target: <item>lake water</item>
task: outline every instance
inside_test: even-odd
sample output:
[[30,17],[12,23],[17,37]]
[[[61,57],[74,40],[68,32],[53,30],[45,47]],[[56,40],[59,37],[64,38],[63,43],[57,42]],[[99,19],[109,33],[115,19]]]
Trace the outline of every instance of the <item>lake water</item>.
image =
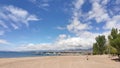
[[37,54],[34,52],[0,52],[0,58],[13,58],[26,57],[31,57],[44,56],[55,56],[53,55],[48,55],[43,53],[41,54]]

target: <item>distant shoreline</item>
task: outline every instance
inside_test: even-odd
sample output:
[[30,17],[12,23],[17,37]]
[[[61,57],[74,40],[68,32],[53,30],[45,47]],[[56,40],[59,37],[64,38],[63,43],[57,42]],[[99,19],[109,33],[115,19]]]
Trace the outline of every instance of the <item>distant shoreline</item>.
[[35,51],[25,52],[12,52],[6,51],[8,52],[4,51],[1,51],[0,54],[0,58],[16,58],[29,57],[35,57],[48,56],[77,56],[85,54],[81,52],[38,52],[36,53]]

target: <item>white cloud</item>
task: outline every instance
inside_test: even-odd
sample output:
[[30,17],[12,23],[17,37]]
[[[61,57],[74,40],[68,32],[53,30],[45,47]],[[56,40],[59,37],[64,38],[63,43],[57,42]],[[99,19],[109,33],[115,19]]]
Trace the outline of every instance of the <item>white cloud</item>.
[[9,30],[11,26],[12,27],[15,29],[18,29],[23,25],[29,26],[29,22],[32,21],[38,21],[39,20],[36,15],[30,14],[28,11],[21,8],[10,5],[6,6],[1,6],[0,11],[1,9],[0,14],[0,26],[2,26],[2,30],[3,28],[5,32],[8,28]]
[[110,0],[103,0],[102,3],[102,5],[106,5]]
[[7,6],[6,6],[3,8],[14,16],[22,18],[25,18],[28,14],[28,12],[27,11],[17,7],[15,7],[11,5]]
[[24,44],[17,48],[15,48],[15,50],[22,51],[37,50],[47,50],[51,49],[50,46],[51,45],[46,43],[38,44],[28,43],[30,44]]
[[92,48],[92,46],[95,41],[95,39],[94,38],[99,35],[105,35],[107,37],[110,32],[108,31],[109,32],[105,32],[101,34],[87,32],[83,34],[86,34],[83,36],[77,37],[79,36],[71,37],[68,35],[64,34],[60,34],[56,40],[52,43],[46,43],[32,44],[34,43],[23,44],[16,48],[15,49],[15,50],[20,51],[24,51],[39,50],[57,50],[72,49],[85,49]]
[[34,43],[23,44],[15,49],[16,50],[21,51],[36,50],[60,50],[69,49],[73,49],[77,48],[78,50],[78,48],[83,49],[91,48],[92,47],[91,43],[92,43],[95,41],[91,39],[87,39],[89,41],[84,41],[87,40],[85,38],[75,37],[70,37],[64,34],[60,34],[62,35],[59,35],[55,42],[51,43],[47,43],[33,44]]
[[105,26],[102,28],[107,29],[118,28],[119,30],[120,26],[120,15],[115,15],[117,16],[114,16],[106,22]]
[[[100,4],[100,1],[93,1],[92,3],[92,7],[93,7],[91,11],[89,11],[88,15],[88,19],[95,19],[97,22],[98,23],[104,22],[105,24],[104,26],[103,24],[103,29],[105,29],[109,30],[114,27],[115,28],[120,28],[120,22],[119,24],[120,19],[119,21],[120,17],[120,15],[119,14],[115,15],[117,14],[113,14],[119,11],[119,8],[117,4],[115,2],[114,5],[115,5],[114,8],[110,8],[110,10],[105,8],[107,7],[106,4],[111,0],[103,0]],[[108,15],[108,12],[112,13],[112,14],[111,18],[109,13]]]
[[1,19],[0,22],[0,26],[2,26],[4,28],[8,28],[8,27]]
[[10,44],[7,40],[1,39],[0,40],[0,44],[10,45],[8,44]]
[[79,19],[75,17],[71,22],[71,24],[67,25],[67,29],[70,31],[75,32],[75,33],[83,30],[88,30],[92,28],[88,23],[84,23],[84,24],[79,21],[81,20],[77,20]]
[[73,10],[72,14],[73,12],[70,22],[69,26],[68,24],[67,27],[68,30],[76,33],[77,32],[85,30],[88,30],[92,28],[89,24],[90,23],[84,23],[86,22],[83,23],[79,20],[81,15],[82,15],[80,9],[81,11],[81,7],[84,3],[84,1],[82,0],[76,0],[73,4],[74,6],[72,12]]
[[73,2],[73,7],[74,5],[73,10],[73,14],[72,18],[75,19],[73,18],[78,18],[79,20],[79,15],[81,14],[80,10],[82,5],[84,4],[84,0],[75,0],[77,1]]
[[61,40],[67,38],[69,37],[65,34],[62,34],[58,36],[58,40]]
[[[82,30],[82,32],[85,31],[89,30],[94,27],[88,23],[89,21],[95,19],[95,20],[97,23],[101,23],[101,22],[106,25],[103,25],[103,28],[106,29],[110,29],[114,27],[115,28],[120,28],[120,24],[119,22],[120,20],[119,21],[120,17],[119,13],[118,15],[112,15],[112,16],[111,18],[108,12],[111,12],[111,10],[106,9],[107,5],[106,4],[111,0],[102,0],[104,1],[96,0],[90,0],[90,1],[92,4],[92,10],[91,10],[87,13],[86,14],[82,14],[81,12],[82,8],[81,10],[82,4],[85,2],[83,1],[77,0],[74,2],[73,13],[73,14],[71,18],[73,19],[70,20],[70,24],[68,26],[67,24],[67,29],[72,32],[77,33],[81,33]],[[114,7],[113,9],[118,8],[116,9],[120,9],[118,7]],[[81,19],[82,15],[84,18],[85,19]],[[96,28],[98,28],[97,25]],[[95,23],[94,21],[93,23]],[[86,22],[83,22],[84,21]]]
[[34,15],[30,15],[27,19],[26,21],[36,21],[41,19],[36,18],[38,17]]
[[84,0],[76,0],[76,2],[74,2],[75,9],[78,11],[78,9],[80,9],[82,4],[84,3]]
[[64,49],[75,48],[79,48],[77,47],[82,48],[84,49],[85,48],[90,48],[91,47],[91,43],[95,41],[94,40],[88,39],[86,40],[88,41],[84,41],[87,39],[80,37],[70,37],[65,39],[59,40],[56,42],[57,46],[58,44],[60,48]]
[[49,5],[50,7],[49,1],[51,0],[28,0],[31,2],[39,8],[44,10],[48,10]]
[[6,13],[7,12],[10,14],[6,15],[13,21],[17,23],[21,22],[22,23],[26,24],[27,26],[29,23],[29,21],[35,21],[39,20],[36,16],[29,13],[27,13],[29,12],[25,10],[11,5],[7,6],[4,7]]
[[11,24],[14,29],[18,29],[19,27],[13,23],[11,23]]
[[[89,11],[88,15],[88,19],[95,19],[97,22],[98,23],[106,21],[108,18],[109,20],[109,14],[108,16],[107,12],[102,5],[99,4],[99,2],[93,2],[92,7],[93,7],[91,11]],[[101,17],[101,15],[102,15],[102,16]]]

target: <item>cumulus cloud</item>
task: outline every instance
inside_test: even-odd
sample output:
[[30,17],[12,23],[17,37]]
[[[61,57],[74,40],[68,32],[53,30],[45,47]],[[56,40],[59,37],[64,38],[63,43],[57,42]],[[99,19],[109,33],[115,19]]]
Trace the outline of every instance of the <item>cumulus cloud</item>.
[[[99,2],[93,2],[92,7],[93,7],[91,11],[89,11],[88,16],[89,19],[95,19],[97,22],[98,23],[105,21],[108,19],[109,19],[109,14],[108,16],[107,12],[102,5],[99,4]],[[101,15],[102,15],[102,16],[101,17]]]
[[106,24],[104,24],[106,25],[102,27],[105,29],[106,29],[118,28],[119,30],[120,27],[120,15],[115,15],[117,16],[113,16],[111,19],[107,20]]
[[73,7],[74,5],[72,12],[73,10],[71,20],[70,19],[70,24],[67,25],[67,29],[72,32],[76,34],[89,30],[92,28],[91,24],[90,26],[88,22],[82,22],[80,18],[81,18],[82,14],[81,13],[81,8],[84,3],[84,1],[82,0],[77,0],[73,3]]
[[57,39],[56,38],[55,42],[51,43],[47,43],[33,44],[34,43],[23,44],[15,49],[15,50],[24,51],[39,50],[57,50],[72,49],[77,49],[75,48],[80,49],[84,49],[91,48],[92,45],[89,45],[95,41],[91,39],[87,39],[89,41],[84,41],[87,40],[85,38],[75,37],[71,37],[64,34],[60,34],[62,35],[59,35]]
[[85,41],[86,39],[85,38],[77,37],[68,37],[70,38],[63,39],[56,42],[57,45],[59,45],[59,47],[64,49],[75,48],[84,48],[82,49],[86,48],[90,48],[91,47],[90,43],[95,42],[93,40],[89,39],[87,40],[89,41]]
[[73,7],[74,5],[72,12],[73,10],[72,14],[73,12],[70,22],[69,26],[68,24],[67,27],[68,30],[76,33],[77,32],[85,30],[88,30],[92,28],[89,24],[90,23],[83,22],[85,23],[81,22],[80,17],[82,15],[80,9],[81,11],[81,7],[84,3],[84,1],[82,0],[77,0],[73,3]]
[[92,28],[88,23],[81,23],[80,19],[79,21],[77,17],[75,17],[71,22],[71,24],[67,25],[67,29],[70,31],[77,32],[84,30],[88,30]]
[[[120,2],[116,2],[118,1],[116,0],[115,3],[114,2],[110,4],[112,7],[114,3],[114,5],[115,6],[107,9],[106,7],[109,7],[107,6],[108,2],[112,1],[110,0],[103,0],[100,4],[100,1],[93,1],[92,6],[93,7],[91,11],[89,11],[88,15],[88,19],[95,19],[97,23],[99,23],[104,22],[105,24],[103,27],[103,29],[108,29],[109,30],[113,28],[120,28],[120,23],[119,22],[120,16],[118,12],[119,12],[119,7],[117,6],[120,6],[116,4]],[[112,16],[111,14],[112,12]],[[117,12],[117,16],[116,14]]]

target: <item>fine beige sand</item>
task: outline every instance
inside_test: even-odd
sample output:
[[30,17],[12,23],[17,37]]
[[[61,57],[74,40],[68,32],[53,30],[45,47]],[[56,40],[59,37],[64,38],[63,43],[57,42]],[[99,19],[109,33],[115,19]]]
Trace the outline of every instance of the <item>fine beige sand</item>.
[[40,57],[34,57],[18,58],[0,58],[0,68],[120,68],[120,62],[119,62],[112,60],[111,59],[110,57],[109,59],[107,55],[98,56],[100,55],[94,56],[88,56],[88,61],[85,55],[84,56],[80,55],[82,56],[56,56]]

